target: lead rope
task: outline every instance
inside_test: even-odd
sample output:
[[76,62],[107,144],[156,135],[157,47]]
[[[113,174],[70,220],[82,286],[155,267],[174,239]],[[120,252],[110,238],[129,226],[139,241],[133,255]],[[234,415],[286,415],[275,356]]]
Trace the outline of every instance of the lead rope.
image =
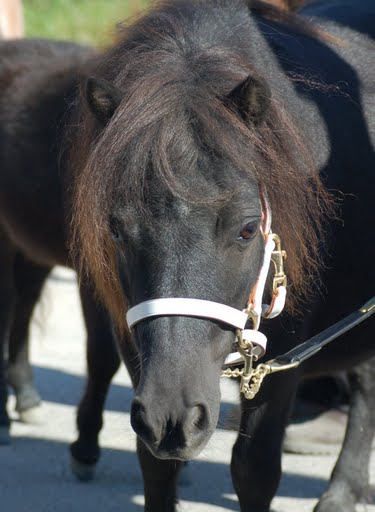
[[365,304],[360,308],[338,322],[286,353],[253,368],[251,358],[249,352],[244,355],[245,361],[245,365],[242,370],[238,369],[232,370],[231,373],[223,372],[223,377],[241,377],[241,391],[247,399],[253,399],[258,392],[266,375],[297,368],[304,361],[315,355],[318,352],[327,344],[372,316],[375,312],[375,296]]

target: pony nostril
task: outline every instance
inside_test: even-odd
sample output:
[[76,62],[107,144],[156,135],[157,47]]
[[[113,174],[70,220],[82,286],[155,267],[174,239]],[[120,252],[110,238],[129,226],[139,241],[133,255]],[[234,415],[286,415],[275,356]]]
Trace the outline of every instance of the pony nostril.
[[208,410],[206,406],[202,404],[198,404],[192,408],[190,415],[190,419],[193,430],[197,431],[204,431],[208,429],[209,423],[209,415]]
[[145,408],[143,404],[141,403],[139,399],[135,398],[132,403],[131,410],[131,421],[135,423],[139,423],[144,421],[145,413]]
[[145,407],[142,403],[139,398],[134,398],[131,408],[131,424],[133,429],[136,433],[138,435],[142,438],[148,438],[152,437],[152,431],[147,421],[147,415]]

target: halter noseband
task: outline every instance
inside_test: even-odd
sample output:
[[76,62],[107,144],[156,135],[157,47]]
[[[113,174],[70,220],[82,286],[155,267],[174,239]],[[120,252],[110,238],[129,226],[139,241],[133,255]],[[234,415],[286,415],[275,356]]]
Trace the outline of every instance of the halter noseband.
[[[273,318],[280,314],[284,307],[286,295],[286,277],[284,273],[283,264],[286,254],[281,249],[279,236],[271,233],[271,211],[266,197],[262,192],[261,197],[263,216],[263,223],[262,230],[265,241],[265,248],[263,262],[256,284],[249,298],[246,308],[242,311],[227,305],[207,300],[191,298],[161,298],[145,301],[129,309],[126,316],[129,329],[145,319],[163,316],[184,316],[215,320],[235,328],[237,336],[237,342],[240,352],[230,353],[223,364],[227,366],[243,362],[243,351],[250,349],[252,355],[257,359],[265,354],[267,342],[266,336],[258,331],[261,317]],[[261,304],[271,259],[275,267],[271,305]],[[247,329],[245,327],[249,319],[253,320],[253,329]]]
[[[250,339],[254,345],[254,352],[257,357],[261,357],[265,353],[267,341],[265,335],[256,330],[244,329],[250,315],[245,311],[241,311],[229,306],[211,301],[199,299],[187,298],[161,298],[143,302],[130,309],[127,314],[127,321],[129,328],[148,318],[162,316],[184,316],[215,320],[233,327],[238,331],[242,333],[242,340]],[[234,364],[239,357],[238,353],[228,355],[225,364]]]

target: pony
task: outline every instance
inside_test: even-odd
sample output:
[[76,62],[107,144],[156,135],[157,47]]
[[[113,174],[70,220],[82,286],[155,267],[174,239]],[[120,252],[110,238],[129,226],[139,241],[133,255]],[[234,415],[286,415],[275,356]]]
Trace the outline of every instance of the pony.
[[[41,400],[32,382],[32,372],[28,355],[28,327],[34,307],[39,298],[42,287],[53,266],[58,264],[73,267],[74,263],[69,253],[69,220],[67,216],[68,203],[64,196],[63,179],[60,173],[60,145],[64,135],[64,120],[79,81],[80,71],[93,54],[93,50],[66,42],[51,42],[39,40],[0,41],[0,141],[1,181],[0,204],[0,255],[1,261],[0,286],[2,294],[0,310],[0,444],[9,443],[10,423],[6,408],[8,383],[13,387],[16,397],[16,409],[23,421],[32,422],[41,420],[37,410]],[[87,330],[88,347],[87,352],[88,376],[87,386],[81,405],[81,429],[86,429],[91,435],[91,424],[101,428],[103,406],[108,384],[120,363],[108,314],[96,297],[91,284],[83,279],[80,283],[81,302]],[[101,344],[106,346],[104,358],[96,355]],[[93,464],[96,457],[91,449],[86,464]],[[99,383],[104,376],[105,388]],[[4,362],[5,351],[9,355]]]
[[[310,296],[299,317],[295,317],[296,302],[289,304],[289,315],[265,327],[271,339],[269,358],[282,353],[345,315],[372,295],[371,268],[358,262],[370,248],[365,240],[373,178],[374,153],[373,148],[374,124],[370,112],[373,76],[370,14],[375,11],[368,1],[359,6],[347,1],[316,5],[317,25],[309,25],[308,18],[314,15],[314,3],[301,12],[301,19],[283,15],[259,2],[199,0],[166,3],[150,11],[140,21],[125,28],[120,42],[95,65],[95,76],[87,80],[76,121],[81,127],[72,157],[74,181],[74,245],[79,249],[82,267],[88,270],[111,314],[122,346],[133,345],[139,357],[124,360],[134,376],[135,395],[130,418],[138,437],[137,448],[145,483],[145,511],[173,511],[176,479],[182,464],[203,449],[216,425],[220,401],[219,382],[222,366],[233,344],[233,329],[217,320],[163,311],[154,316],[141,315],[129,332],[125,320],[126,310],[140,305],[145,310],[150,300],[192,298],[228,305],[239,310],[245,307],[257,281],[264,254],[264,220],[272,211],[272,228],[279,234],[286,252],[291,297]],[[373,370],[366,360],[375,354],[369,324],[357,329],[355,344],[350,334],[332,344],[298,370],[272,375],[251,404],[243,400],[240,434],[233,450],[232,477],[242,511],[268,511],[280,479],[282,438],[299,378],[348,369],[353,389],[351,416],[344,446],[329,488],[315,510],[352,512],[366,485],[371,441],[374,432],[373,405]],[[339,191],[341,224],[333,220],[326,189]]]
[[[370,2],[318,5],[317,25],[310,24],[306,18],[314,15],[314,5],[306,7],[299,19],[252,0],[179,0],[157,6],[124,30],[116,46],[102,54],[93,55],[85,49],[53,42],[2,43],[0,51],[6,64],[0,77],[1,95],[0,118],[2,148],[0,216],[4,240],[4,262],[12,261],[13,250],[44,266],[53,261],[74,266],[79,271],[85,312],[92,330],[88,345],[89,382],[78,412],[78,439],[71,447],[73,468],[79,478],[89,478],[99,456],[98,436],[106,390],[118,363],[115,338],[136,389],[131,414],[145,487],[145,511],[174,512],[177,480],[183,462],[195,456],[206,444],[216,425],[220,398],[219,383],[222,366],[234,342],[234,330],[221,321],[183,315],[162,315],[141,320],[130,331],[125,311],[150,299],[195,298],[244,309],[257,281],[264,255],[266,220],[272,216],[272,229],[279,234],[287,254],[290,297],[305,297],[305,307],[290,299],[288,314],[263,326],[270,337],[268,357],[282,353],[346,314],[372,295],[371,267],[359,264],[362,253],[368,252],[365,221],[370,215],[374,128],[370,113],[372,87]],[[298,370],[270,376],[252,403],[243,399],[240,434],[233,450],[231,471],[241,510],[268,511],[280,478],[282,437],[298,382],[302,377],[343,369],[349,371],[353,389],[353,400],[346,439],[328,490],[315,510],[354,512],[356,502],[366,488],[368,459],[374,430],[372,357],[375,353],[368,324],[357,328],[355,345],[350,334],[332,344]],[[342,191],[341,223],[332,219],[331,200],[325,189]],[[4,276],[3,304],[9,306],[13,286],[4,270]],[[94,285],[102,302],[100,306],[93,292]],[[34,236],[25,236],[32,223]]]

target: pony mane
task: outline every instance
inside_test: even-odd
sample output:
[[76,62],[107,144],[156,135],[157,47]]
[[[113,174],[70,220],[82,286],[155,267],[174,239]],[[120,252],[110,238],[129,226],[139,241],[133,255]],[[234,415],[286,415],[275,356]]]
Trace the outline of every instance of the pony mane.
[[[199,0],[190,3],[174,1],[152,10],[133,25],[123,30],[123,39],[96,64],[96,74],[109,80],[124,92],[124,97],[113,117],[103,130],[99,129],[81,93],[77,138],[72,156],[75,173],[72,250],[79,254],[82,270],[87,270],[120,329],[125,329],[126,300],[122,293],[116,269],[115,250],[110,233],[110,216],[120,199],[124,206],[129,201],[138,207],[139,214],[147,216],[147,177],[151,168],[153,179],[174,194],[199,205],[207,201],[207,197],[185,187],[186,180],[197,172],[200,155],[208,152],[228,161],[245,175],[256,179],[267,192],[273,214],[273,230],[278,233],[288,254],[286,267],[292,290],[289,311],[295,308],[297,301],[306,297],[319,266],[319,247],[324,233],[323,221],[330,208],[330,202],[295,122],[288,114],[279,99],[274,96],[266,119],[258,129],[248,126],[241,117],[225,100],[227,94],[251,74],[258,74],[251,64],[246,52],[224,40],[222,44],[198,44],[195,35],[191,35],[191,23],[186,22],[187,5],[200,5],[203,10],[206,4],[223,4],[227,2],[205,2]],[[244,16],[248,11],[245,1],[233,0]]]

